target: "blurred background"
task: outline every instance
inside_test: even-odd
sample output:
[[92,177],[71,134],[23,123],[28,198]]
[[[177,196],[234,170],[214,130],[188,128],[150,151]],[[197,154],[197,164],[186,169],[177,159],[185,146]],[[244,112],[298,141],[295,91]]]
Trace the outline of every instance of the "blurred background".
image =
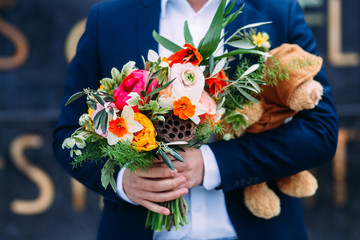
[[[95,239],[97,226],[101,211],[101,200],[98,195],[87,190],[71,179],[56,162],[52,155],[52,129],[56,123],[59,112],[68,63],[74,53],[77,42],[84,28],[85,19],[92,5],[101,0],[0,0],[0,236],[0,240],[30,240]],[[301,4],[318,43],[320,55],[324,58],[328,76],[333,88],[333,93],[340,120],[339,144],[334,161],[312,170],[319,180],[319,190],[315,197],[303,200],[304,211],[310,239],[319,240],[360,239],[360,94],[360,0],[301,0]]]

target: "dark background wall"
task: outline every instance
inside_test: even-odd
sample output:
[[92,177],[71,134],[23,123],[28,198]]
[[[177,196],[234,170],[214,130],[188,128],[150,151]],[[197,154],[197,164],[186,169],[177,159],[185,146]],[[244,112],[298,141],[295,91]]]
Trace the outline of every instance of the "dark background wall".
[[[57,164],[52,155],[51,144],[51,132],[58,116],[66,73],[67,57],[71,53],[82,27],[79,23],[86,17],[92,5],[100,0],[0,0],[0,240],[34,239],[38,240],[57,239],[95,239],[97,225],[99,220],[101,204],[99,196],[86,190],[71,179]],[[360,193],[359,189],[360,155],[360,78],[360,2],[356,0],[301,0],[308,21],[318,41],[320,54],[324,59],[329,79],[333,87],[333,93],[340,118],[341,129],[337,154],[333,162],[314,169],[320,185],[317,195],[313,198],[304,200],[304,212],[309,231],[310,239],[360,239]]]

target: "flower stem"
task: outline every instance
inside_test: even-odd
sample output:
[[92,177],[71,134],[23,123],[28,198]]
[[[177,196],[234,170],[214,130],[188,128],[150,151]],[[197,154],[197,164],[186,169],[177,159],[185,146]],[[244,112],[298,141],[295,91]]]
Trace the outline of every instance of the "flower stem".
[[146,220],[145,227],[150,227],[154,231],[160,232],[164,230],[170,231],[175,225],[175,229],[178,230],[180,229],[180,225],[183,226],[188,223],[187,213],[188,211],[188,207],[184,198],[182,197],[177,199],[159,204],[162,206],[164,206],[170,209],[170,215],[166,216],[154,212],[148,211]]

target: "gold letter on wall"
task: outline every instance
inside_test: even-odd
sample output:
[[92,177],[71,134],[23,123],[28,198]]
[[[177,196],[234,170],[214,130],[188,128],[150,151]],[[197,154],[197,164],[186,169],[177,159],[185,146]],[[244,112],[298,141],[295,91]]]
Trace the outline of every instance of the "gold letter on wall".
[[[25,36],[18,30],[13,26],[0,17],[0,34],[4,35],[8,39],[9,39],[14,46],[16,52],[12,56],[6,57],[0,57],[0,70],[10,70],[18,67],[22,65],[27,60],[29,53],[29,48],[27,40]],[[0,4],[0,9],[11,5],[13,1],[5,1]]]
[[76,180],[73,178],[71,178],[71,184],[72,198],[72,202],[73,208],[76,212],[80,212],[84,211],[86,204],[86,190],[84,186]]
[[25,157],[24,152],[27,148],[35,148],[37,149],[43,146],[43,142],[42,138],[38,135],[23,135],[18,137],[11,143],[10,150],[10,154],[13,162],[15,166],[38,186],[39,190],[39,195],[37,199],[31,200],[16,200],[12,201],[11,205],[11,209],[14,213],[18,214],[27,215],[32,215],[41,213],[45,211],[50,207],[53,202],[54,196],[54,186],[49,176],[43,171],[37,167],[31,164]]
[[76,52],[76,49],[78,42],[82,35],[85,29],[86,21],[86,19],[79,21],[70,31],[66,39],[65,46],[65,56],[67,61],[70,62],[74,56]]
[[357,66],[359,63],[359,54],[355,53],[343,53],[342,50],[342,0],[329,0],[328,3],[328,49],[329,61],[333,66],[342,67],[348,67]]
[[338,206],[344,206],[347,201],[347,194],[346,179],[347,167],[346,169],[347,161],[347,143],[351,140],[357,139],[357,132],[354,130],[340,129],[339,132],[337,149],[336,154],[334,158],[333,165],[334,186],[335,198],[335,204]]

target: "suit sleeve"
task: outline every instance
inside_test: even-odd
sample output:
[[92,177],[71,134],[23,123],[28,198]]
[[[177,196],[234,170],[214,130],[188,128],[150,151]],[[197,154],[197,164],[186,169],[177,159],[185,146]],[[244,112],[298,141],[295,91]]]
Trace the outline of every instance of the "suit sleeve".
[[[250,185],[291,175],[306,169],[310,169],[328,161],[332,160],[336,150],[338,127],[338,121],[336,112],[331,95],[331,89],[328,81],[326,77],[324,67],[315,78],[324,86],[324,94],[322,99],[319,104],[315,109],[299,112],[290,123],[285,124],[275,129],[257,134],[251,134],[247,133],[239,138],[228,141],[221,141],[209,144],[217,160],[221,177],[221,188],[226,192],[236,189],[240,189]],[[297,44],[309,52],[317,54],[317,48],[315,39],[305,21],[303,13],[296,1],[289,1],[288,14],[288,22],[283,24],[285,29],[280,31],[287,31],[286,42]]]
[[[101,184],[101,174],[102,164],[88,163],[74,169],[71,164],[72,160],[68,150],[63,150],[61,146],[64,139],[68,137],[79,127],[78,120],[81,115],[87,112],[86,98],[84,97],[78,100],[65,107],[64,104],[71,95],[86,88],[97,89],[99,86],[99,79],[101,79],[101,71],[98,54],[97,39],[98,5],[95,5],[89,15],[85,31],[78,44],[76,55],[68,67],[68,76],[66,81],[61,113],[53,134],[54,136],[53,147],[55,158],[66,171],[73,177],[92,190],[116,202],[120,199],[109,185],[106,191]],[[117,169],[114,175],[116,177],[120,169]]]

